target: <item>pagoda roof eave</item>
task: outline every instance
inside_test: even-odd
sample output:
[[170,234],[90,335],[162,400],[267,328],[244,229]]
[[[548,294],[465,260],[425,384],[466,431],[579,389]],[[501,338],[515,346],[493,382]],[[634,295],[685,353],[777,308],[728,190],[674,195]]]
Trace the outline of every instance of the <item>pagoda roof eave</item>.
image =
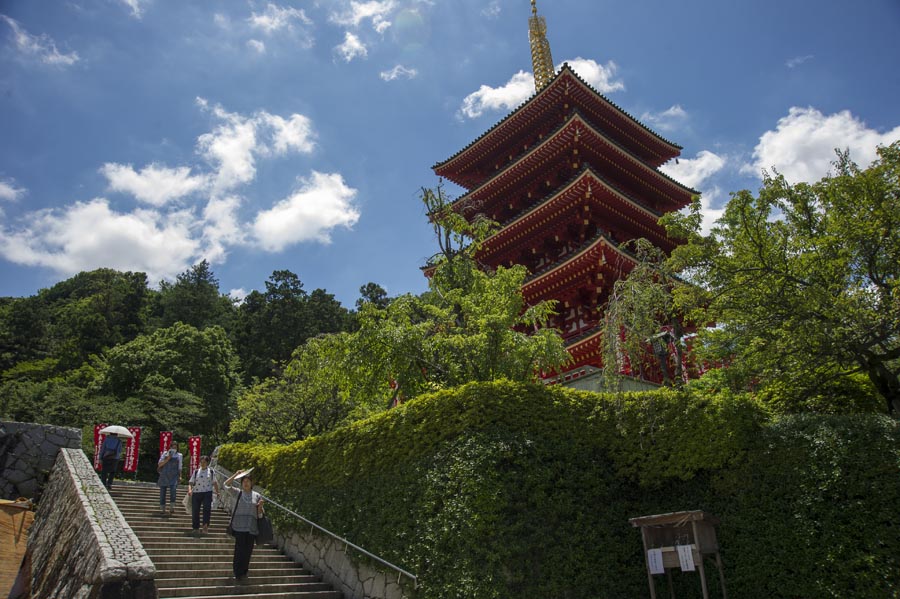
[[649,166],[627,149],[597,130],[576,111],[566,121],[561,124],[539,144],[530,149],[526,154],[497,173],[478,187],[460,196],[449,205],[450,209],[457,210],[467,202],[516,169],[524,162],[539,154],[546,148],[556,142],[556,138],[569,127],[582,125],[589,134],[596,136],[597,140],[608,144],[619,151],[627,158],[644,170],[674,186],[684,193],[694,196],[699,195],[700,192],[684,185],[676,180],[655,168]]
[[609,249],[627,262],[633,264],[637,263],[637,258],[629,252],[622,249],[606,235],[600,232],[596,236],[586,242],[576,251],[562,260],[554,263],[542,269],[526,279],[522,287],[523,295],[527,296],[531,295],[531,291],[537,291],[547,287],[553,279],[558,277],[565,271],[576,267],[580,263],[591,258],[591,254],[599,249],[601,253],[601,263],[607,264],[604,249]]
[[551,94],[554,84],[562,80],[565,74],[571,75],[576,80],[592,92],[603,102],[625,117],[662,144],[669,147],[674,155],[680,154],[683,147],[663,137],[642,123],[632,115],[613,102],[578,75],[567,63],[563,63],[560,70],[548,84],[525,100],[511,112],[497,122],[480,136],[450,157],[433,165],[431,169],[441,176],[448,176],[439,172],[480,144],[508,122],[527,109],[528,106],[536,102],[539,97]]

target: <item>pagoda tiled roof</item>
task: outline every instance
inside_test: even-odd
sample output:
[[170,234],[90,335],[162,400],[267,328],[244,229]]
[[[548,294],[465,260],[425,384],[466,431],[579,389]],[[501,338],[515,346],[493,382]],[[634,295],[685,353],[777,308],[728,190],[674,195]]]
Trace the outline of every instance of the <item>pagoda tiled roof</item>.
[[[531,148],[516,160],[497,172],[480,186],[460,196],[450,205],[452,209],[459,211],[466,202],[471,201],[511,174],[522,168],[522,165],[545,151],[554,144],[559,144],[559,136],[568,130],[579,125],[583,126],[586,132],[595,136],[597,140],[607,144],[614,148],[634,164],[642,171],[652,173],[653,177],[668,183],[682,192],[692,196],[699,195],[698,191],[684,185],[655,168],[651,167],[624,147],[593,127],[578,111],[574,111],[570,117],[538,144]],[[687,203],[672,199],[680,208]]]
[[603,232],[599,233],[584,243],[576,250],[559,261],[552,263],[537,271],[525,280],[522,287],[523,295],[529,295],[528,291],[529,287],[539,288],[546,284],[553,277],[562,275],[564,271],[574,269],[587,258],[598,251],[601,251],[601,264],[608,264],[606,257],[606,249],[611,250],[628,263],[635,264],[638,259],[630,252],[621,248]]
[[566,76],[570,76],[589,90],[604,104],[612,108],[654,139],[672,149],[668,154],[661,154],[661,163],[680,154],[681,146],[663,137],[642,123],[636,118],[598,91],[574,71],[568,64],[564,63],[560,70],[546,86],[533,94],[512,111],[477,138],[447,159],[433,165],[432,169],[436,171],[448,165],[516,118],[531,105],[539,101],[542,96],[548,96],[555,93],[555,86],[561,85]]
[[[582,188],[595,182],[600,186],[619,198],[623,203],[630,205],[633,209],[643,213],[655,226],[662,214],[638,202],[600,175],[589,166],[590,165],[585,165],[565,183],[548,194],[536,200],[517,214],[499,223],[503,227],[484,240],[483,247],[486,249],[509,234],[509,229],[525,223],[529,219],[534,217],[542,208],[551,204],[566,194]],[[666,236],[661,227],[657,233],[661,238]],[[599,193],[592,192],[595,198]]]

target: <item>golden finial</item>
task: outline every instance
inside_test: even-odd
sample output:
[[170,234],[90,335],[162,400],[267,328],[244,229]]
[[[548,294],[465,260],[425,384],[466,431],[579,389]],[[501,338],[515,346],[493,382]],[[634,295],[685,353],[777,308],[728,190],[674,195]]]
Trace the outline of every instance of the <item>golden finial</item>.
[[529,37],[532,57],[536,91],[540,91],[553,77],[555,73],[549,43],[546,37],[546,19],[537,15],[536,0],[531,0],[532,14],[529,20]]

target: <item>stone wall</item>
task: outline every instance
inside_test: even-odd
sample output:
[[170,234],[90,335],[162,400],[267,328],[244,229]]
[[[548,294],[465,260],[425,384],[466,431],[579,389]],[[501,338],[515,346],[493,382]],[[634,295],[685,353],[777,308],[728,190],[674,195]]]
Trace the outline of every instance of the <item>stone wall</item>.
[[81,447],[81,432],[77,429],[35,424],[0,421],[0,499],[16,499],[20,497],[32,499],[38,496],[55,461],[59,448],[77,449]]
[[[407,577],[400,578],[397,572],[363,556],[353,548],[297,519],[296,523],[302,529],[298,532],[280,531],[276,528],[274,544],[296,562],[301,564],[341,592],[346,599],[412,599],[415,595],[412,581]],[[217,464],[217,452],[213,451],[212,464],[220,484],[232,473]],[[238,493],[224,491],[222,495],[224,510],[231,513]],[[270,504],[266,509],[271,513],[281,508]],[[266,495],[265,489],[254,487],[257,492]]]
[[58,454],[29,535],[28,550],[31,560],[31,598],[36,599],[155,599],[157,595],[155,580],[157,570],[101,482],[91,463],[81,450],[61,449]]
[[309,527],[306,531],[285,534],[275,531],[275,543],[284,553],[313,571],[338,590],[348,599],[409,599],[414,596],[412,581],[407,577],[400,577],[396,571],[385,567],[379,567],[377,562],[367,563],[364,557],[334,538]]

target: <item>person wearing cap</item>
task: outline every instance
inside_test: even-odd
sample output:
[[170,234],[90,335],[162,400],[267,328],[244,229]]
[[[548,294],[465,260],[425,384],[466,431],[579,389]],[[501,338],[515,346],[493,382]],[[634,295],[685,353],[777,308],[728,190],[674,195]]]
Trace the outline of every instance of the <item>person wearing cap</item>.
[[[226,488],[239,492],[232,514],[231,528],[235,539],[233,562],[234,579],[239,581],[248,578],[249,565],[258,530],[258,520],[264,513],[262,496],[257,492],[253,491],[253,481],[250,473],[252,469],[237,472],[223,482]],[[240,480],[239,487],[232,484],[236,480]]]

